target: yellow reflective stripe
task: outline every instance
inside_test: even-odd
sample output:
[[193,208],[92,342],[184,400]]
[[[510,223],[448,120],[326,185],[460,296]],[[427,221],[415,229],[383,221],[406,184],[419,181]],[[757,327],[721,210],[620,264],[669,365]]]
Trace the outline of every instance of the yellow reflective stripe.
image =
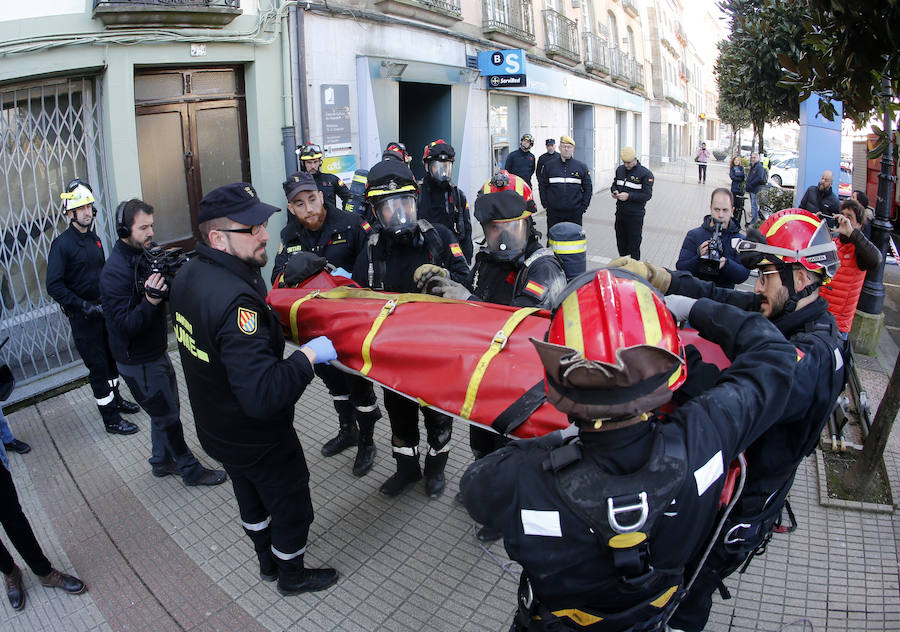
[[581,610],[575,609],[564,609],[551,612],[558,617],[568,617],[577,624],[584,627],[597,623],[603,620],[603,618],[595,615],[592,615]]
[[363,375],[367,375],[372,368],[371,351],[372,342],[375,336],[389,314],[392,313],[396,305],[396,301],[393,298],[383,305],[380,312],[373,323],[363,342],[361,352],[364,361],[363,366],[360,372]]
[[530,217],[532,214],[531,212],[526,210],[520,216],[509,219],[499,219],[489,220],[493,223],[506,223],[516,221]]
[[641,283],[634,283],[633,285],[638,303],[645,335],[646,344],[656,346],[662,339],[661,324],[652,295],[652,291],[645,285]]
[[359,182],[364,184],[367,183],[367,176],[355,174],[352,179],[355,182]]
[[515,192],[524,197],[524,181],[520,178],[517,177],[515,180]]
[[476,400],[477,394],[480,384],[491,361],[505,346],[509,337],[520,323],[529,315],[536,312],[539,308],[523,308],[515,311],[507,320],[502,329],[495,334],[489,347],[477,364],[469,381],[463,406],[460,411],[460,416],[464,418],[469,419]]
[[569,347],[584,355],[584,345],[581,322],[580,312],[580,308],[577,296],[577,292],[573,292],[562,302],[561,309],[564,318],[563,325],[564,323],[565,346]]
[[802,214],[796,213],[798,214],[789,214],[781,217],[772,224],[766,234],[767,238],[771,236],[787,222],[792,221],[801,220],[818,227],[820,223],[820,221]]
[[586,239],[575,240],[569,241],[565,241],[550,239],[549,244],[553,251],[560,254],[574,254],[586,252]]
[[367,197],[374,197],[378,196],[391,194],[395,194],[407,191],[415,191],[416,187],[413,185],[406,185],[392,190],[388,189],[383,190],[377,189],[370,189],[367,193]]
[[297,300],[291,305],[290,312],[290,319],[292,339],[295,343],[299,344],[299,334],[297,312],[301,304],[317,296],[320,292],[317,290]]
[[491,192],[491,182],[489,181],[483,186],[482,191],[483,194],[487,194]]
[[650,605],[655,606],[653,607],[661,608],[665,606],[677,590],[678,586],[676,585],[669,588],[656,599],[650,602]]

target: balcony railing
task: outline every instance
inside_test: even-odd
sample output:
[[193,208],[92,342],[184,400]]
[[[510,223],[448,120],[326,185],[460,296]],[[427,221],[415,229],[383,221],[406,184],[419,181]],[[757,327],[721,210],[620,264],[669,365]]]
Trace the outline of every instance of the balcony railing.
[[536,42],[534,31],[534,27],[531,0],[483,0],[483,31],[488,38],[500,41],[507,41],[511,38],[510,44],[514,45],[518,42],[526,42],[532,44]]
[[609,50],[611,75],[613,80],[619,80],[626,81],[628,77],[628,58],[625,52],[615,47],[610,47]]
[[190,27],[224,27],[242,13],[239,0],[93,0],[93,17],[99,19],[107,26],[115,27],[136,26]]
[[542,11],[547,42],[546,51],[549,56],[559,55],[576,62],[580,61],[578,45],[577,23],[556,11],[549,8]]
[[622,0],[622,6],[624,11],[633,17],[637,17],[639,13],[636,3],[632,0]]
[[610,73],[609,50],[607,40],[600,37],[592,33],[587,32],[583,33],[584,61],[585,66],[588,71],[593,71],[608,75]]
[[380,8],[386,13],[408,17],[441,26],[449,26],[462,20],[462,14],[460,0],[375,0],[375,5]]
[[632,86],[641,89],[645,89],[644,68],[643,64],[635,62],[634,65],[634,74]]

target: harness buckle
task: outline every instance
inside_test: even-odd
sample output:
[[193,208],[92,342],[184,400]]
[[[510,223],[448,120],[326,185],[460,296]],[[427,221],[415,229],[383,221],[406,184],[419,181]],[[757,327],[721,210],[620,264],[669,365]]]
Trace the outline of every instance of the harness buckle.
[[735,532],[740,529],[749,529],[752,525],[748,523],[738,523],[729,529],[725,534],[723,538],[723,543],[727,545],[737,544],[746,540],[745,538],[737,536]]
[[495,334],[492,340],[492,344],[496,344],[500,346],[500,350],[503,350],[507,344],[508,340],[507,334],[501,329]]
[[[607,498],[608,520],[612,529],[618,533],[627,533],[635,531],[643,527],[648,517],[649,511],[646,492],[642,491],[638,493],[630,495],[627,497],[623,496]],[[640,510],[639,519],[632,524],[624,525],[619,522],[618,517],[621,514],[634,512]],[[629,504],[618,506],[616,504],[617,499],[635,499]]]
[[384,305],[383,309],[387,309],[387,316],[393,313],[396,307],[397,303],[396,299],[391,299]]

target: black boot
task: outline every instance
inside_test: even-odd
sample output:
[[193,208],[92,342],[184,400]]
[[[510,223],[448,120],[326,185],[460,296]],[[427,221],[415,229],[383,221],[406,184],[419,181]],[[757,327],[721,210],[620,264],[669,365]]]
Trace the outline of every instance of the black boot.
[[414,455],[407,455],[394,453],[394,457],[397,461],[397,472],[381,485],[380,492],[389,497],[396,497],[406,489],[406,487],[420,480],[422,476],[417,453]]
[[486,543],[497,541],[503,537],[503,532],[492,527],[486,526],[482,526],[477,532],[476,536],[479,541]]
[[427,454],[425,460],[424,472],[425,478],[425,490],[427,495],[433,499],[440,497],[444,491],[445,483],[444,469],[448,459],[449,452],[442,452],[435,455]]
[[279,593],[286,596],[296,595],[303,593],[320,591],[336,583],[339,575],[334,568],[311,569],[304,568],[303,561],[304,556],[300,554],[297,558],[287,561],[276,558],[279,567],[277,588]]
[[4,574],[7,595],[10,603],[14,610],[20,611],[25,607],[26,595],[22,580],[21,570],[15,565],[11,574]]
[[259,531],[252,531],[245,528],[245,532],[253,543],[259,562],[259,576],[262,581],[272,582],[278,579],[279,573],[279,568],[273,555],[271,549],[270,529],[268,527]]
[[126,400],[121,396],[118,385],[113,387],[114,399],[114,403],[117,411],[127,414],[137,414],[141,409],[139,405],[133,402]]
[[352,446],[357,445],[359,438],[355,420],[353,404],[348,400],[334,400],[335,409],[338,413],[339,421],[340,425],[338,435],[325,443],[321,449],[322,455],[326,457],[333,456]]
[[98,405],[99,410],[107,432],[111,434],[116,434],[127,435],[135,433],[139,430],[138,426],[130,422],[123,419],[116,408],[115,401],[105,405]]
[[373,436],[374,432],[374,421],[369,425],[360,420],[359,424],[360,428],[359,436],[358,449],[354,462],[352,471],[355,476],[361,477],[368,473],[373,466],[376,453]]

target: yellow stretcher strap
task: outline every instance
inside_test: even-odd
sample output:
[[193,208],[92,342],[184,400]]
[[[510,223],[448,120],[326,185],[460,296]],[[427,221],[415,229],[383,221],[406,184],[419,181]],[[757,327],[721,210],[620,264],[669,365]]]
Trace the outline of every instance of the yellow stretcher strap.
[[291,305],[290,312],[290,320],[292,339],[296,344],[299,344],[299,326],[297,316],[297,312],[301,304],[319,295],[320,291],[316,290],[305,296],[297,300]]
[[462,418],[469,419],[476,400],[477,393],[481,382],[491,361],[506,345],[509,337],[515,329],[527,316],[536,312],[539,308],[522,308],[514,312],[507,320],[502,329],[497,332],[493,338],[490,346],[480,359],[473,372],[468,385],[464,402],[460,412]]
[[364,362],[360,372],[363,375],[367,375],[372,368],[371,351],[372,341],[385,320],[394,310],[397,304],[396,299],[391,299],[383,305],[378,315],[375,319],[363,342],[361,353]]

